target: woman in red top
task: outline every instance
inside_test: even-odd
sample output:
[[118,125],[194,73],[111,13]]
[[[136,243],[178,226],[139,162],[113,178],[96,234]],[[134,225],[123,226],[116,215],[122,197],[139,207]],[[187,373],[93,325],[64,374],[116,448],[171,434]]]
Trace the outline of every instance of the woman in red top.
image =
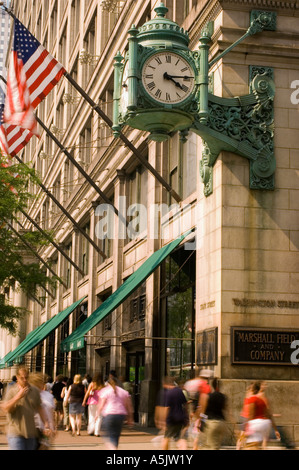
[[265,442],[269,436],[273,424],[274,430],[278,433],[277,429],[271,415],[266,402],[262,398],[258,396],[260,389],[260,382],[254,382],[252,389],[252,396],[248,398],[247,402],[248,408],[248,424],[246,428],[247,439],[246,442],[247,448],[260,449],[264,440]]

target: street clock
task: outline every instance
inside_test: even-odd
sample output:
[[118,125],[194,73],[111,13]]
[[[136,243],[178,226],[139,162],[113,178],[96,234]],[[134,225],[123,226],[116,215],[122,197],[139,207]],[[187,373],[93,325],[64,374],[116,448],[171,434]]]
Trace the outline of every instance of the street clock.
[[273,78],[273,69],[259,65],[250,67],[249,95],[232,98],[224,98],[213,95],[210,89],[211,70],[214,64],[238,44],[249,36],[267,30],[276,31],[276,12],[252,10],[249,29],[242,37],[226,50],[209,62],[209,53],[212,31],[211,22],[204,29],[200,37],[198,50],[193,51],[189,49],[190,40],[187,32],[176,23],[166,18],[167,9],[162,2],[155,10],[157,16],[138,28],[133,25],[129,32],[128,42],[129,47],[124,58],[119,52],[115,58],[113,125],[114,136],[118,137],[124,126],[149,132],[149,139],[159,142],[165,141],[176,132],[180,132],[184,142],[189,131],[199,134],[203,141],[203,152],[200,171],[206,197],[212,193],[213,167],[221,151],[233,152],[250,160],[250,188],[255,189],[274,189],[275,158],[274,153],[274,105],[275,87]]
[[181,55],[170,50],[153,53],[146,61],[141,68],[142,83],[144,90],[154,102],[162,105],[179,105],[189,98],[193,96],[195,91],[195,81],[196,71],[194,66]]

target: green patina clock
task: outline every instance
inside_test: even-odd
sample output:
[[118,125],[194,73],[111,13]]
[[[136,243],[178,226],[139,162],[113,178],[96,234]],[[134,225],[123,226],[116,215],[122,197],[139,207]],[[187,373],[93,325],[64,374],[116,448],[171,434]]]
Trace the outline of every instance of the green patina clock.
[[164,105],[168,104],[172,105],[181,104],[194,95],[195,87],[195,81],[196,71],[191,63],[178,53],[169,50],[156,52],[147,59],[143,65],[141,70],[142,84],[144,88],[144,93],[147,93],[154,103]]
[[200,168],[205,194],[212,194],[213,167],[221,151],[231,151],[250,160],[250,188],[255,189],[274,189],[275,160],[274,155],[274,108],[273,104],[275,92],[272,69],[263,67],[250,67],[249,95],[233,98],[221,98],[210,93],[210,71],[213,64],[248,36],[267,29],[275,31],[276,15],[272,12],[253,11],[249,28],[244,36],[209,63],[209,45],[211,41],[211,28],[206,28],[201,34],[199,50],[190,51],[188,33],[176,23],[166,18],[167,9],[163,3],[155,9],[157,16],[138,29],[133,25],[129,32],[129,49],[124,58],[119,52],[115,58],[113,131],[116,138],[124,125],[149,132],[149,139],[159,142],[163,142],[176,132],[180,132],[184,141],[189,131],[195,132],[203,139],[204,147]]

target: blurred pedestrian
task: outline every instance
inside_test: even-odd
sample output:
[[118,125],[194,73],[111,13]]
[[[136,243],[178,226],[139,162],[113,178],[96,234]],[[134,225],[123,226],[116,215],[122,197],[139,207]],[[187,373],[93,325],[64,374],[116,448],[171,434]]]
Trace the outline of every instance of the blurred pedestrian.
[[62,375],[58,375],[55,381],[51,390],[52,395],[53,394],[55,402],[55,417],[56,427],[57,429],[62,425],[63,421],[63,399],[61,396],[62,391],[65,385],[63,382],[64,378]]
[[46,380],[46,390],[49,392],[53,391],[52,390],[53,384],[54,386],[53,378],[50,376],[48,376]]
[[[282,445],[290,449],[294,448],[294,444],[290,442],[290,441],[282,429],[276,426],[274,422],[274,415],[273,415],[268,397],[266,396],[267,382],[263,380],[260,384],[260,390],[258,394],[258,397],[265,401],[271,421],[272,425],[269,437],[270,438],[276,439],[281,441]],[[265,449],[267,445],[267,441],[264,441],[263,446]]]
[[87,390],[92,381],[92,377],[88,374],[85,374],[83,379],[82,382],[82,383]]
[[237,442],[236,447],[237,450],[241,450],[244,445],[245,445],[246,441],[246,437],[245,430],[249,417],[249,405],[248,401],[249,399],[253,394],[253,383],[251,383],[248,387],[246,391],[245,398],[244,398],[242,410],[240,414],[240,434],[239,434]]
[[116,450],[119,444],[119,440],[124,422],[127,420],[128,425],[133,426],[133,409],[130,394],[125,390],[117,385],[116,380],[110,373],[107,384],[100,392],[100,397],[98,411],[98,415],[103,417],[102,418],[101,432],[103,432],[103,436],[107,450]]
[[73,379],[72,378],[68,378],[64,387],[62,390],[61,396],[63,399],[63,419],[64,429],[67,433],[70,429],[69,409],[69,404],[67,396],[68,396],[68,392],[69,388],[73,383]]
[[219,450],[221,446],[226,430],[225,416],[225,412],[227,408],[227,399],[225,395],[219,391],[219,382],[217,378],[214,378],[212,382],[212,392],[208,395],[204,406],[201,411],[202,414],[206,416],[205,427],[204,431],[205,437],[205,445],[208,450]]
[[264,442],[268,441],[272,425],[273,425],[278,437],[279,434],[270,411],[268,408],[267,403],[260,397],[258,395],[260,391],[260,382],[255,382],[253,385],[253,394],[248,400],[249,413],[249,417],[245,432],[247,436],[246,440],[246,444],[244,449],[249,450],[260,450]]
[[194,438],[193,445],[193,450],[198,450],[200,441],[204,430],[205,422],[205,417],[203,414],[203,410],[206,406],[209,395],[212,391],[209,381],[213,375],[213,371],[206,369],[202,369],[199,374],[199,379],[197,382],[198,388],[197,397],[198,395],[197,407],[195,401],[193,401],[193,415],[192,413],[193,429]]
[[12,378],[11,382],[8,383],[8,387],[16,385],[17,381],[17,376],[14,375]]
[[160,441],[162,442],[166,428],[166,396],[168,389],[168,383],[165,377],[162,382],[162,388],[158,393],[156,402],[154,418],[156,428],[159,430],[158,436],[154,438],[153,442],[158,444]]
[[108,383],[110,378],[118,387],[123,388],[124,388],[122,381],[119,379],[115,370],[110,370],[109,372],[108,379]]
[[49,429],[52,433],[45,433],[45,427],[43,422],[39,413],[36,413],[35,418],[35,423],[39,433],[38,446],[38,450],[49,450],[53,439],[55,435],[55,403],[54,398],[52,394],[46,390],[46,379],[44,375],[40,373],[29,374],[29,383],[33,385],[39,389],[41,397],[42,402],[42,406],[46,417]]
[[87,431],[89,435],[99,436],[100,434],[101,421],[101,417],[97,415],[98,405],[99,407],[99,402],[100,392],[104,386],[102,374],[98,373],[93,379],[88,388],[83,401],[83,406],[88,405],[88,426]]
[[162,445],[162,450],[169,450],[169,442],[172,437],[175,440],[179,449],[182,450],[187,450],[187,431],[189,422],[189,418],[187,408],[187,400],[181,388],[174,382],[173,378],[166,378],[165,384],[168,389],[165,398],[166,428]]
[[72,430],[73,437],[76,433],[79,436],[81,432],[82,420],[82,416],[84,412],[84,408],[82,404],[85,396],[86,390],[82,382],[81,374],[76,374],[73,380],[73,384],[69,388],[67,395],[67,399],[69,403],[69,410],[70,422]]
[[35,422],[35,414],[38,412],[44,425],[45,433],[50,434],[49,425],[42,405],[42,401],[39,389],[34,386],[29,384],[29,372],[27,368],[21,366],[18,371],[16,384],[7,388],[1,407],[7,415],[8,419],[7,439],[10,450],[37,450],[38,431]]

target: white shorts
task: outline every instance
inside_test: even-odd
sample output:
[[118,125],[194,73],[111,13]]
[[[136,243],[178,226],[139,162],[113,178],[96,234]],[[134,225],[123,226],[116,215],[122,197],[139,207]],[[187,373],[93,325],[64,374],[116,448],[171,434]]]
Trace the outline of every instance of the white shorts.
[[268,439],[271,431],[272,425],[271,420],[267,419],[256,419],[249,421],[246,430],[247,437],[247,441],[248,443],[253,442],[261,442],[265,439]]

